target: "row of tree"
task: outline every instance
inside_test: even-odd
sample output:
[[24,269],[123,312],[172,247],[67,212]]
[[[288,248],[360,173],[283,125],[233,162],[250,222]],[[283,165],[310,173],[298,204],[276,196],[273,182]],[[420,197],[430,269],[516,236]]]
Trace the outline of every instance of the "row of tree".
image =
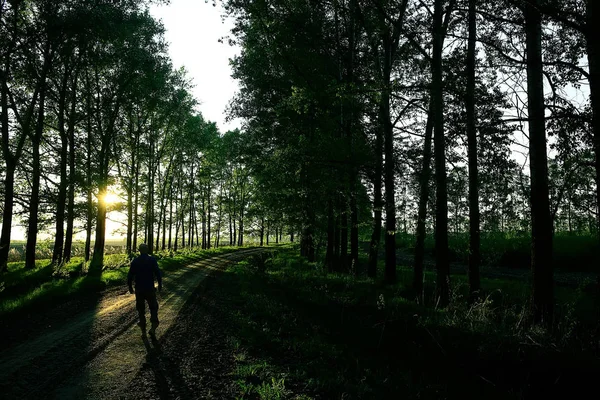
[[[69,260],[73,252],[73,237],[85,231],[85,260],[91,259],[90,271],[99,272],[103,263],[107,215],[115,209],[126,215],[119,230],[126,238],[126,250],[132,252],[142,238],[154,250],[198,246],[205,248],[224,243],[242,245],[248,227],[263,235],[282,230],[271,217],[250,208],[253,182],[243,160],[243,144],[239,130],[220,135],[215,124],[206,121],[196,110],[197,103],[190,93],[191,85],[183,70],[173,70],[164,41],[162,25],[148,13],[148,2],[131,1],[78,0],[64,1],[0,1],[0,67],[2,155],[0,196],[2,211],[2,231],[0,239],[0,272],[7,265],[13,228],[18,222],[25,225],[27,237],[25,263],[28,268],[35,267],[38,232],[50,232],[54,238],[52,262],[57,265]],[[260,226],[245,226],[247,212],[260,214]],[[106,201],[114,191],[124,200],[113,204]]]
[[[433,227],[435,242],[437,300],[442,306],[450,301],[448,232],[468,230],[470,235],[469,282],[473,297],[479,292],[480,230],[530,231],[532,236],[532,314],[536,322],[551,322],[553,309],[552,239],[555,228],[598,234],[600,186],[600,131],[598,89],[598,44],[592,39],[597,32],[598,2],[591,0],[506,0],[490,2],[475,0],[337,0],[327,1],[263,0],[259,1],[229,0],[223,5],[236,23],[231,40],[242,47],[241,55],[234,60],[234,76],[241,81],[241,89],[231,106],[231,115],[245,119],[245,136],[257,153],[253,168],[258,186],[270,188],[263,201],[282,209],[290,224],[301,226],[303,254],[315,259],[315,238],[326,234],[326,262],[330,270],[352,270],[358,261],[358,227],[373,221],[368,273],[375,276],[381,237],[385,243],[385,281],[396,281],[395,233],[400,229],[416,231],[414,288],[420,301],[423,294],[424,241],[428,225]],[[583,87],[585,99],[577,102],[572,95]]]
[[[593,1],[507,0],[492,3],[475,0],[438,0],[228,1],[223,4],[236,23],[231,40],[243,49],[232,65],[242,88],[230,106],[230,114],[245,121],[244,130],[223,134],[198,114],[184,71],[174,70],[167,55],[162,26],[149,15],[146,2],[89,0],[0,1],[0,67],[2,154],[2,233],[0,239],[0,267],[6,266],[14,215],[27,226],[26,266],[34,267],[37,232],[45,230],[55,233],[53,261],[57,264],[70,259],[74,233],[86,232],[86,258],[92,254],[91,271],[101,270],[108,212],[113,208],[104,200],[111,189],[123,193],[124,230],[128,252],[142,239],[156,249],[177,249],[184,246],[244,245],[247,233],[267,243],[271,232],[281,241],[283,233],[301,232],[301,253],[315,261],[321,248],[329,271],[357,271],[360,247],[359,232],[371,232],[367,273],[376,276],[382,238],[385,244],[385,281],[396,280],[395,233],[400,230],[416,232],[414,287],[420,302],[423,296],[424,239],[428,231],[435,232],[438,303],[449,302],[448,232],[470,232],[469,282],[473,297],[479,292],[480,231],[532,231],[533,313],[536,322],[552,320],[552,233],[557,230],[598,234],[599,160],[597,57],[593,20],[597,12]],[[571,94],[584,85],[590,92],[579,104]],[[548,162],[548,134],[552,152]]]

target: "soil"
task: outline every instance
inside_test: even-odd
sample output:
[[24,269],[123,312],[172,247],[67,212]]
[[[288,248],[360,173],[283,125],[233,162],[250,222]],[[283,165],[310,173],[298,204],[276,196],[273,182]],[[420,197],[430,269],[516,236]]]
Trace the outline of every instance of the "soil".
[[31,313],[9,321],[2,321],[1,330],[3,337],[0,353],[0,392],[3,399],[51,398],[64,399],[76,398],[121,399],[234,398],[232,371],[234,361],[227,351],[226,337],[221,319],[222,300],[209,294],[213,287],[214,275],[220,273],[229,265],[262,249],[248,249],[207,259],[184,267],[165,276],[162,292],[158,294],[160,324],[155,337],[143,336],[137,322],[134,297],[125,290],[125,286],[86,296],[39,315]]

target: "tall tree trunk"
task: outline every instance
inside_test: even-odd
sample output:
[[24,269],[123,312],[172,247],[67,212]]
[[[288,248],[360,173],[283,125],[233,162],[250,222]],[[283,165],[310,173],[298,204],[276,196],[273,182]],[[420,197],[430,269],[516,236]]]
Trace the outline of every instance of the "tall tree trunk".
[[552,236],[552,222],[549,201],[547,150],[545,127],[545,112],[543,82],[542,45],[542,21],[539,9],[539,0],[527,0],[524,11],[525,18],[527,68],[530,157],[531,191],[532,235],[532,251],[531,256],[533,280],[532,297],[532,313],[534,322],[551,325],[553,316],[554,299],[553,295]]
[[388,29],[383,36],[384,57],[382,81],[384,86],[381,94],[380,105],[380,121],[383,125],[384,141],[384,153],[385,157],[384,172],[385,196],[386,223],[385,244],[385,271],[384,276],[385,282],[389,284],[396,282],[396,243],[395,239],[396,223],[395,188],[394,165],[394,141],[393,128],[390,117],[390,104],[391,86],[390,82],[392,62],[392,40]]
[[475,101],[476,71],[476,46],[477,34],[476,11],[476,0],[469,0],[469,6],[468,29],[469,33],[467,63],[467,83],[465,103],[466,107],[467,129],[468,155],[469,187],[469,228],[470,232],[469,259],[468,276],[469,274],[469,288],[472,300],[480,289],[480,276],[479,272],[480,264],[480,221],[479,198],[478,157],[477,134],[477,127],[476,123],[477,119]]
[[334,243],[335,239],[334,237],[335,233],[334,226],[334,213],[333,200],[329,197],[328,204],[328,215],[327,238],[327,244],[325,262],[329,273],[333,272],[334,268]]
[[379,252],[381,236],[382,218],[382,209],[384,205],[382,194],[383,155],[383,131],[381,121],[380,126],[376,131],[375,150],[375,168],[373,180],[374,199],[373,202],[373,212],[374,216],[373,220],[372,233],[369,250],[369,257],[367,271],[368,276],[374,278],[377,274],[377,264],[379,256]]
[[212,204],[211,203],[211,199],[212,189],[210,185],[209,185],[207,189],[207,233],[206,248],[209,249],[211,248],[211,208]]
[[[589,69],[590,99],[593,117],[593,121],[592,125],[594,141],[595,160],[597,212],[596,217],[596,231],[598,239],[598,249],[600,249],[600,44],[597,39],[600,34],[600,24],[598,23],[600,16],[600,3],[596,0],[587,0],[586,18],[587,20],[586,32]],[[600,290],[600,263],[597,267],[598,278],[597,279],[598,287]]]
[[339,200],[340,214],[340,248],[339,267],[342,271],[347,272],[348,270],[348,220],[347,205],[346,201],[345,196],[340,196]]
[[6,160],[6,164],[4,184],[3,220],[1,237],[0,240],[0,273],[6,270],[10,246],[13,210],[14,206],[14,175],[16,166],[12,158]]
[[358,179],[357,176],[353,176],[353,182],[351,185],[350,212],[350,221],[351,225],[350,230],[350,259],[349,266],[350,270],[353,274],[357,274],[358,262],[358,248],[359,244],[358,229],[358,214],[357,195],[356,182],[354,178]]
[[[333,270],[337,272],[341,270],[340,261],[340,244],[341,232],[340,228],[341,224],[341,219],[340,214],[338,209],[338,213],[334,212],[335,216],[334,221],[334,228],[333,235],[334,233],[333,252]],[[339,199],[337,199],[336,203],[339,203]]]
[[433,128],[433,102],[430,101],[428,117],[425,132],[422,168],[419,177],[419,191],[418,214],[416,233],[414,271],[413,286],[417,300],[421,305],[423,303],[424,263],[426,230],[427,208],[429,197],[431,170],[432,144]]
[[444,307],[449,303],[449,267],[448,244],[448,204],[445,153],[443,83],[442,57],[444,37],[443,26],[443,0],[435,0],[433,23],[432,82],[431,86],[434,117],[434,148],[436,191],[436,206],[435,239],[437,277],[436,284],[436,295],[438,305]]
[[43,72],[38,109],[38,117],[35,131],[31,138],[32,150],[32,174],[31,178],[32,184],[31,194],[29,206],[29,213],[27,235],[27,240],[25,258],[25,264],[26,268],[34,268],[35,266],[39,214],[40,186],[41,175],[40,148],[44,128],[45,110],[46,78],[45,72]]
[[65,121],[68,74],[65,72],[60,90],[58,106],[58,112],[57,119],[59,135],[61,144],[59,165],[60,171],[60,181],[58,187],[58,192],[56,210],[55,233],[55,238],[52,259],[52,263],[56,265],[61,263],[64,249],[64,232],[65,212],[67,200],[67,191],[68,179],[67,175],[68,153],[68,139],[67,130],[65,126]]
[[169,190],[169,223],[168,244],[168,249],[171,250],[172,244],[172,234],[173,212],[173,182],[171,179],[171,184]]
[[77,78],[73,80],[71,105],[70,114],[68,120],[68,126],[67,133],[69,144],[69,169],[67,201],[67,224],[63,257],[63,261],[67,262],[71,260],[72,246],[72,242],[74,233],[75,207],[75,195],[76,167],[75,162],[76,158],[75,149],[75,127],[76,121],[77,91]]
[[89,271],[93,275],[100,275],[102,270],[104,254],[107,210],[107,205],[104,200],[104,196],[107,192],[107,185],[105,180],[99,185],[97,208],[96,224],[94,249]]
[[86,148],[87,155],[86,160],[86,201],[87,206],[86,215],[86,235],[84,255],[86,263],[90,258],[91,238],[93,215],[92,188],[93,185],[91,165],[92,149],[91,151],[92,143],[91,107],[89,104],[90,100],[88,95],[87,103],[88,103],[87,129]]
[[8,89],[6,83],[8,67],[6,65],[4,70],[0,70],[0,106],[2,109],[0,116],[0,125],[2,141],[2,154],[5,161],[4,195],[3,204],[2,231],[0,237],[0,273],[6,270],[10,246],[12,227],[12,222],[14,203],[14,175],[16,167],[16,159],[10,151],[10,138],[8,104]]
[[182,234],[182,243],[181,247],[185,249],[185,208],[183,202],[183,186],[180,191],[180,195],[181,213],[181,219],[180,219]]
[[139,196],[139,190],[140,192],[139,183],[140,161],[141,156],[137,154],[135,165],[134,182],[134,195],[133,218],[133,235],[132,242],[133,252],[137,251],[138,226],[138,218]]
[[205,195],[203,195],[202,200],[202,215],[201,220],[202,228],[202,235],[201,233],[202,238],[201,245],[202,249],[206,249],[207,248],[206,227],[206,202]]
[[155,165],[154,158],[155,150],[154,145],[154,141],[150,136],[150,147],[148,177],[148,182],[147,195],[148,197],[146,214],[147,214],[146,222],[147,224],[147,230],[148,236],[146,242],[149,248],[149,254],[153,254],[154,242],[154,193],[155,171]]
[[261,218],[261,222],[260,237],[260,246],[262,247],[263,245],[265,229],[265,224],[264,226],[265,220],[264,222],[264,218],[265,217]]
[[229,246],[232,246],[233,244],[233,235],[232,218],[231,213],[228,214],[229,220],[229,235],[230,239],[229,242]]

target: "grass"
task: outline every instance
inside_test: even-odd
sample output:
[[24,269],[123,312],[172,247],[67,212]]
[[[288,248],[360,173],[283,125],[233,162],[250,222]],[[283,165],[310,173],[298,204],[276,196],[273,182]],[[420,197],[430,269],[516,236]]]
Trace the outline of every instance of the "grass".
[[[591,388],[600,369],[597,316],[590,307],[595,304],[591,295],[580,290],[560,288],[558,292],[558,323],[553,333],[528,325],[526,317],[528,288],[526,283],[497,279],[482,279],[485,296],[473,305],[468,305],[463,277],[455,277],[452,304],[446,309],[416,305],[412,300],[410,289],[412,275],[409,269],[400,269],[398,285],[386,286],[370,279],[340,274],[326,274],[321,265],[307,262],[296,255],[296,250],[283,250],[262,265],[256,260],[238,263],[221,276],[220,286],[231,300],[232,349],[236,363],[235,377],[241,398],[346,398],[533,398],[545,394],[552,398],[561,393],[570,395]],[[434,286],[430,282],[425,290],[430,294]],[[433,275],[427,275],[427,280],[433,283]]]
[[[70,262],[55,267],[49,260],[42,260],[36,261],[36,268],[26,269],[23,262],[13,262],[8,264],[7,271],[0,276],[0,317],[4,318],[17,313],[34,309],[39,312],[41,307],[50,307],[60,302],[73,297],[96,293],[109,287],[120,285],[125,286],[130,259],[128,255],[122,254],[111,254],[105,256],[103,270],[99,277],[87,275],[87,264],[82,257],[73,257]],[[155,255],[158,259],[160,268],[165,272],[172,271],[192,262],[216,255],[229,253],[238,249],[234,247],[222,247],[217,249],[201,250],[184,249],[176,253],[172,252],[159,252]]]

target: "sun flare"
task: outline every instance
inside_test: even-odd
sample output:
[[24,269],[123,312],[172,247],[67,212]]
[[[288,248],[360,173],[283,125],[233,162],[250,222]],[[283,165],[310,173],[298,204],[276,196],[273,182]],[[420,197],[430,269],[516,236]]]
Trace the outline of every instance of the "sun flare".
[[112,193],[108,193],[103,196],[103,200],[105,204],[110,205],[117,203],[121,200],[119,198],[116,194]]

